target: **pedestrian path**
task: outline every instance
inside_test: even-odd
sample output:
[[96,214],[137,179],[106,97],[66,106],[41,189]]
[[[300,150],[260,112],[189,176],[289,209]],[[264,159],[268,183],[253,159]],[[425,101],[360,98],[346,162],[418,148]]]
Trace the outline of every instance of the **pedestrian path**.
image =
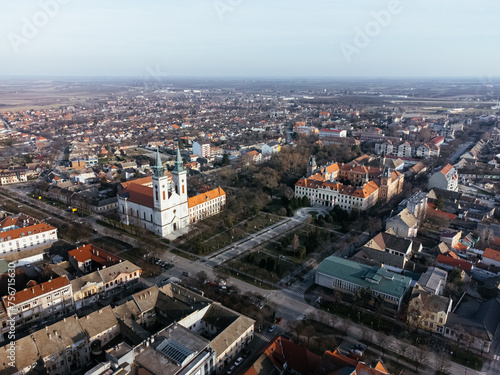
[[302,299],[304,299],[304,294],[297,291],[286,288],[282,290],[285,293],[296,296]]

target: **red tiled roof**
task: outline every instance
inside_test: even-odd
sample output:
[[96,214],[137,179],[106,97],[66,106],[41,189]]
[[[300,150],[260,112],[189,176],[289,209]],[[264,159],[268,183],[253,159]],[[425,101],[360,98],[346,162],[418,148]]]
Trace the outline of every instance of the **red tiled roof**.
[[448,219],[448,220],[452,220],[456,218],[456,215],[439,210],[437,210],[434,204],[429,202],[428,203],[428,207],[432,210],[432,214]]
[[441,174],[442,173],[446,175],[453,167],[452,165],[448,164],[441,170]]
[[137,184],[131,184],[119,194],[120,196],[128,198],[128,201],[144,206],[151,208],[154,208],[153,188]]
[[80,263],[84,263],[89,260],[92,260],[98,263],[103,265],[110,266],[120,262],[120,258],[97,247],[91,244],[89,244],[79,247],[68,252],[68,255],[72,257]]
[[[37,224],[25,227],[15,229],[3,232],[0,233],[0,239],[3,239],[3,241],[13,240],[19,238],[23,235],[25,236],[55,230],[56,228],[48,224],[44,223],[39,223],[41,224]],[[28,234],[29,231],[32,234]],[[10,239],[7,238],[10,237]]]
[[[15,304],[19,304],[31,299],[61,288],[70,284],[69,280],[66,276],[62,276],[57,278],[35,286],[23,290],[16,293],[14,297]],[[3,296],[4,306],[7,306],[6,296]]]
[[132,184],[137,184],[142,185],[151,184],[152,182],[152,176],[148,176],[146,177],[145,177],[137,179],[124,182],[121,183],[122,188],[126,188]]
[[439,254],[437,257],[437,262],[440,263],[450,266],[458,268],[465,271],[470,271],[472,268],[472,264],[464,260],[460,259],[455,259],[451,257],[445,255]]
[[496,261],[500,261],[500,252],[490,248],[486,248],[483,254],[483,258],[488,258]]

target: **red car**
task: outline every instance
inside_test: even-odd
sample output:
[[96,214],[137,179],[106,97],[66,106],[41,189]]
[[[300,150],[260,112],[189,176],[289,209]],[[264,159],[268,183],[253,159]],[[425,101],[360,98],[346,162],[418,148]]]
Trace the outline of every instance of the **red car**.
[[279,317],[276,322],[278,324],[280,324],[282,320],[282,317]]

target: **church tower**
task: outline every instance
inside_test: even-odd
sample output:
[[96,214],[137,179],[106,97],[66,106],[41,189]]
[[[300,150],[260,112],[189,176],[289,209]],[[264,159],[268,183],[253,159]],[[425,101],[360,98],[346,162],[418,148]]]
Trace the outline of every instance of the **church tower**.
[[180,197],[181,202],[187,201],[187,174],[186,170],[184,170],[183,166],[183,162],[181,157],[179,148],[177,148],[177,155],[174,169],[172,173],[172,179],[174,183],[174,187],[175,191]]
[[387,202],[389,199],[389,190],[392,180],[392,176],[391,169],[387,167],[385,167],[381,177],[380,176],[379,199],[382,202]]
[[156,165],[153,167],[154,171],[154,176],[152,177],[153,189],[154,209],[160,211],[165,210],[168,206],[168,200],[169,196],[168,191],[168,176],[165,176],[164,171],[164,167],[161,160],[158,147],[156,153]]
[[184,228],[189,226],[189,208],[187,190],[187,173],[183,166],[183,162],[180,153],[180,149],[177,147],[177,154],[174,169],[172,172],[173,190],[173,194],[170,205],[172,213],[170,222],[171,224],[171,230],[174,231],[178,229]]
[[307,177],[309,177],[313,175],[317,168],[315,157],[311,155],[309,159],[307,171]]

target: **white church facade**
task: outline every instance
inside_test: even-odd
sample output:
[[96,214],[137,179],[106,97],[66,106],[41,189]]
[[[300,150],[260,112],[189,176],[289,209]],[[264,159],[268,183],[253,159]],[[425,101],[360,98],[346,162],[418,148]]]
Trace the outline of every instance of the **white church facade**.
[[155,171],[151,184],[131,183],[122,191],[118,195],[118,208],[121,220],[124,224],[142,227],[162,237],[172,234],[179,230],[188,227],[191,222],[219,213],[225,207],[225,192],[220,188],[208,192],[189,199],[187,195],[187,173],[184,169],[179,150],[177,150],[177,157],[171,177],[165,171],[157,150]]

